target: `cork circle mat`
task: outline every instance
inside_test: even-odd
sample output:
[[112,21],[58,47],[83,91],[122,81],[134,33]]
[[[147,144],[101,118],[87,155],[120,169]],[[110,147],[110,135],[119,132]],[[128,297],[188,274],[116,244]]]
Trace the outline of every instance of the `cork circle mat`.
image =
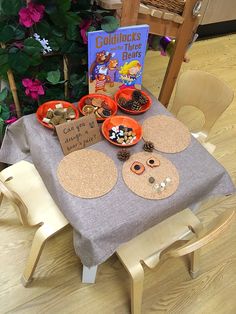
[[116,183],[118,176],[117,169],[112,159],[103,153],[95,150],[89,150],[84,149],[77,151],[73,152],[63,158],[59,164],[57,171],[57,175],[60,183],[65,190],[70,193],[76,196],[83,198],[94,198],[102,196],[109,192],[113,188]]
[[[133,155],[124,163],[122,171],[123,179],[125,183],[131,191],[140,196],[147,199],[163,199],[168,197],[175,193],[178,187],[179,183],[179,177],[178,172],[174,165],[167,159],[158,154],[154,153],[141,152]],[[145,168],[144,172],[141,174],[137,174],[131,171],[131,167],[137,162],[141,163]],[[147,161],[153,158],[158,162],[159,161],[160,165],[156,167],[151,167],[147,165]],[[167,177],[171,180],[161,192],[160,189],[156,189],[158,184],[160,188],[161,183],[166,181]],[[150,178],[154,178],[155,182],[149,182]]]
[[143,130],[143,138],[145,141],[149,141],[153,142],[155,149],[162,152],[169,153],[176,153],[181,151],[188,147],[190,143],[191,139],[191,135],[187,127],[185,126],[179,121],[175,118],[163,115],[158,115],[149,118],[145,120],[142,126]]

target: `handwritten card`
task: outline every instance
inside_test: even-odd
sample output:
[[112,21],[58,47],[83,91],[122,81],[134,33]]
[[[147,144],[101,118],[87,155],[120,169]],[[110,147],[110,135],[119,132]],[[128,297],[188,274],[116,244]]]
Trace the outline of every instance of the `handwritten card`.
[[76,120],[74,120],[56,126],[56,131],[63,151],[64,155],[66,155],[74,151],[93,145],[101,140],[101,136],[97,121],[95,115],[91,114],[92,115],[85,116]]

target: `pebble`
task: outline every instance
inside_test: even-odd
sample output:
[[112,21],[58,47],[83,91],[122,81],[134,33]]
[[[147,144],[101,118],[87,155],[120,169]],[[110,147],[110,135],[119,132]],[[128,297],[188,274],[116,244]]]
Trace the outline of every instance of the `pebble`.
[[132,128],[128,128],[122,125],[118,125],[120,126],[115,126],[110,129],[109,132],[109,138],[113,141],[123,145],[131,144],[134,139],[136,138],[136,134],[133,130]]

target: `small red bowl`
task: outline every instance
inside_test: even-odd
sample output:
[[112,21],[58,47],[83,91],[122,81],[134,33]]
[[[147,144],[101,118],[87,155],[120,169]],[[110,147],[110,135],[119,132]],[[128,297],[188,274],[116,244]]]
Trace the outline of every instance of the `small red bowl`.
[[[107,118],[104,122],[102,126],[102,133],[105,138],[111,143],[117,146],[126,147],[134,145],[140,141],[142,137],[142,128],[137,121],[129,117],[123,116],[112,116],[114,117]],[[113,142],[109,137],[109,129],[110,131],[113,127],[120,126],[118,125],[122,125],[129,128],[132,128],[135,133],[136,133],[136,137],[131,144],[120,144],[116,142]]]
[[101,122],[112,116],[114,116],[117,112],[118,108],[116,103],[113,99],[106,95],[98,94],[90,94],[81,98],[78,103],[78,108],[81,114],[83,114],[83,108],[85,104],[85,100],[91,98],[98,98],[104,100],[107,104],[112,112],[111,116],[104,118],[96,117],[96,120]]
[[53,100],[44,103],[38,107],[36,114],[37,119],[39,122],[41,124],[46,127],[50,129],[54,129],[54,126],[50,124],[43,122],[43,118],[45,118],[47,113],[48,109],[56,109],[56,104],[60,104],[59,103],[63,105],[63,108],[67,108],[71,107],[74,111],[76,116],[75,119],[78,119],[79,117],[79,113],[76,107],[72,104],[68,102],[61,100]]
[[148,101],[147,104],[143,105],[141,110],[137,111],[132,110],[124,108],[118,103],[118,99],[121,98],[121,97],[126,99],[127,101],[132,99],[132,94],[135,89],[129,88],[125,88],[117,91],[114,96],[115,101],[120,109],[125,112],[129,114],[136,115],[141,114],[145,112],[150,109],[151,105],[152,105],[152,101],[148,94],[141,90],[140,91],[143,95],[147,97]]

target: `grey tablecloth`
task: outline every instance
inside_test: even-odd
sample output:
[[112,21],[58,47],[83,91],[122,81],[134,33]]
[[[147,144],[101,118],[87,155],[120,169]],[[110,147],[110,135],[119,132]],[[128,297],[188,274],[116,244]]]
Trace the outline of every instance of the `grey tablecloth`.
[[[118,182],[111,192],[102,197],[94,199],[83,199],[72,196],[61,187],[57,179],[56,171],[63,154],[57,137],[53,136],[52,131],[45,128],[36,121],[35,115],[29,115],[20,119],[8,128],[4,140],[0,153],[0,161],[11,164],[23,159],[33,161],[48,189],[58,206],[74,228],[74,245],[76,253],[80,256],[82,263],[87,266],[96,265],[104,261],[115,252],[116,248],[122,243],[127,241],[143,231],[162,221],[169,216],[206,198],[216,195],[225,195],[235,192],[234,186],[226,170],[192,137],[190,147],[178,154],[162,154],[174,163],[179,172],[180,178],[180,184],[176,193],[164,200],[148,200],[137,196],[130,191],[123,182],[121,171],[123,163],[116,159],[116,155],[118,148],[104,140],[92,146],[92,148],[104,152],[114,160],[117,166],[119,174]],[[153,106],[147,113],[134,118],[142,123],[148,116],[159,114],[170,115],[165,108],[153,98]],[[129,150],[134,153],[142,150],[143,143],[141,142]]]

